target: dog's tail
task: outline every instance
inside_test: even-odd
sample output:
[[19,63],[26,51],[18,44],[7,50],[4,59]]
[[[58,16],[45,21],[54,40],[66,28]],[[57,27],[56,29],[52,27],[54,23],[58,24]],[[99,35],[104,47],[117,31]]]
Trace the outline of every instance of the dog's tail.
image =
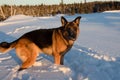
[[8,43],[9,42],[4,42],[0,43],[0,53],[5,53],[9,51],[15,47],[17,42],[15,40],[14,42]]

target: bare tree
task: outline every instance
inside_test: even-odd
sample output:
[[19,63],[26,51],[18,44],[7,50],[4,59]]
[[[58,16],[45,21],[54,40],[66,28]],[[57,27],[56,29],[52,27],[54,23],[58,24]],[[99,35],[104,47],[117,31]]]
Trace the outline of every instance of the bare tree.
[[6,18],[3,11],[2,7],[0,5],[0,9],[3,19],[5,19]]
[[[15,15],[16,14],[16,10],[14,9],[15,5],[14,7],[12,3],[10,7],[12,8],[10,8],[11,10],[11,16]],[[15,0],[10,1],[13,3],[14,1]]]
[[11,4],[11,17],[13,14],[13,8]]
[[86,0],[84,0],[84,3],[86,3]]
[[63,1],[64,0],[61,0],[61,10],[63,14],[64,12],[64,5],[62,4],[64,4]]

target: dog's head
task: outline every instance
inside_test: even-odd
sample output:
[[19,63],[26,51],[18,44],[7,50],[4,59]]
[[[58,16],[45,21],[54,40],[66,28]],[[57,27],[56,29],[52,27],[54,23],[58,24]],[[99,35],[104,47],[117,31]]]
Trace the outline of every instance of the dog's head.
[[63,17],[61,17],[61,21],[63,29],[62,33],[64,38],[68,40],[70,40],[75,41],[79,33],[79,25],[81,17],[81,16],[78,17],[73,20],[74,21],[69,22]]

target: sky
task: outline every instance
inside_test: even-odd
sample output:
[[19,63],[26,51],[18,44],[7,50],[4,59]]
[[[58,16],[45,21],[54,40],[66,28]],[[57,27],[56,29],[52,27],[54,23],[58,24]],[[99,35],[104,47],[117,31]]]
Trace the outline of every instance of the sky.
[[[62,1],[60,0],[0,0],[0,5],[2,5],[7,4],[12,5],[10,4],[15,5],[13,4],[18,5],[34,5],[45,4],[49,5],[54,4],[58,4]],[[83,0],[63,0],[64,2],[64,3],[68,4],[69,3],[80,3],[85,1]],[[98,1],[120,1],[120,0],[86,0],[87,2]]]

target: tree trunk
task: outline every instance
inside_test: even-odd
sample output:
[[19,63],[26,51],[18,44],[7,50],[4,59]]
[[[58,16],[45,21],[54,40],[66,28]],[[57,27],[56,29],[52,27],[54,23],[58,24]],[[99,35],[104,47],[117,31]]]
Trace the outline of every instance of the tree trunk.
[[3,11],[2,7],[0,5],[0,9],[3,19],[5,19],[6,18]]
[[13,9],[11,4],[11,17],[13,14]]

